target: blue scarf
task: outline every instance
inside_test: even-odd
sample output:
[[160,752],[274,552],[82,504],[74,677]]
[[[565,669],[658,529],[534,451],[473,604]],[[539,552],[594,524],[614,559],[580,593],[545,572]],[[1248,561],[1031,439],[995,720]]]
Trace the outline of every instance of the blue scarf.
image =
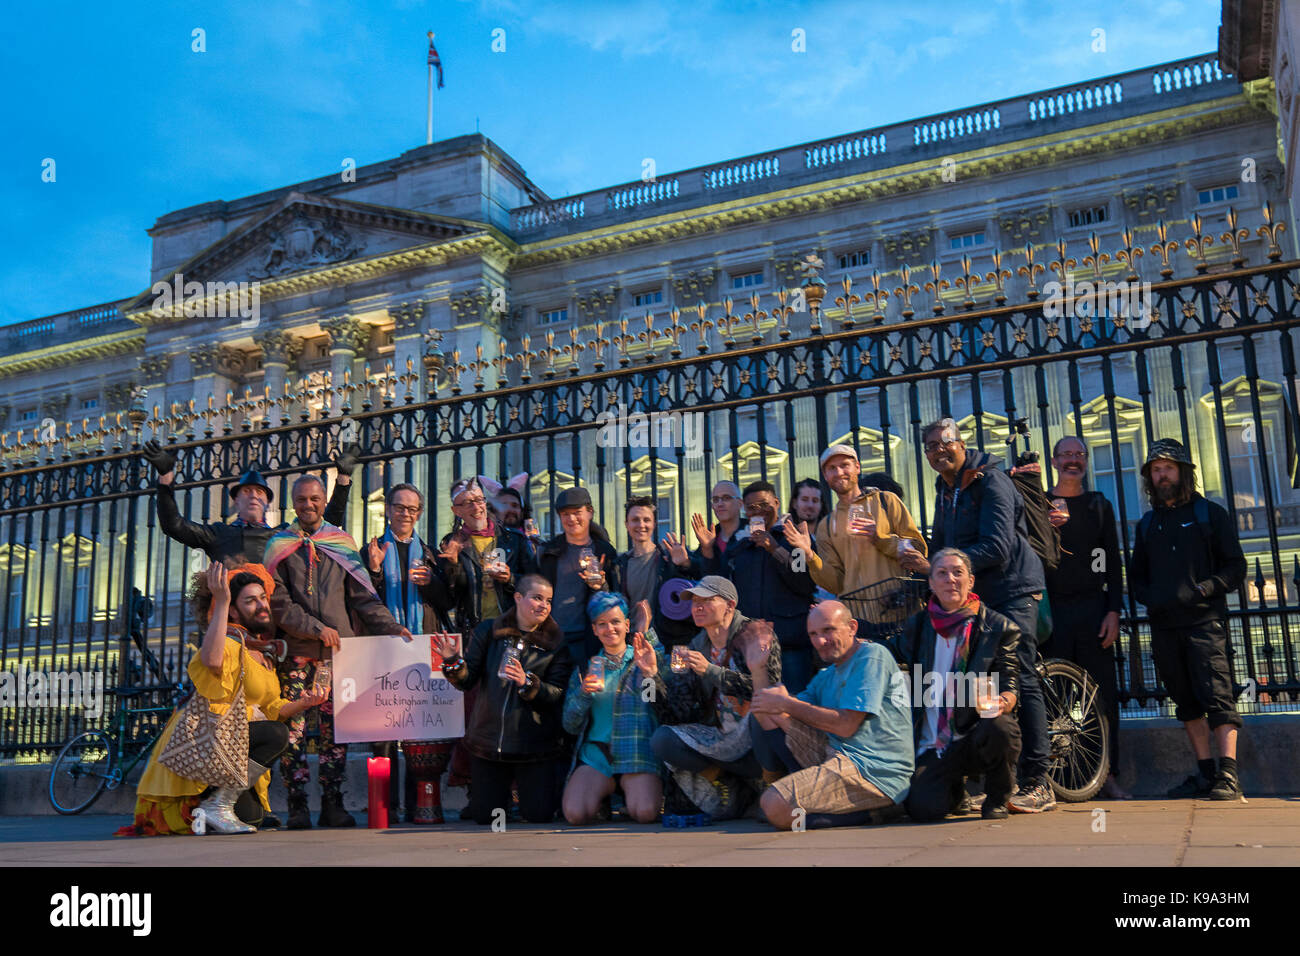
[[409,542],[408,563],[404,601],[401,592],[402,577],[398,563],[398,542],[389,528],[381,539],[381,545],[390,544],[384,555],[382,568],[385,582],[385,601],[388,609],[400,624],[416,634],[423,633],[423,609],[416,584],[410,579],[410,563],[424,557],[424,547],[417,533],[413,533]]

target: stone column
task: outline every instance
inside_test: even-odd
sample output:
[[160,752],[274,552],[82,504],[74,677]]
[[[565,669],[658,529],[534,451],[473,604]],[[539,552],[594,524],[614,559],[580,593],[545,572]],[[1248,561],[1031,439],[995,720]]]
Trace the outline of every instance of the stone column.
[[341,413],[342,397],[341,390],[347,378],[355,384],[352,373],[358,353],[364,355],[368,347],[371,331],[371,326],[347,315],[342,315],[322,320],[320,325],[330,338],[331,380],[331,415],[336,416]]
[[[389,312],[394,321],[394,372],[399,378],[407,375],[407,364],[409,359],[414,379],[409,386],[416,402],[422,402],[429,396],[423,360],[424,334],[427,327],[425,319],[425,304],[422,300],[391,307]],[[405,384],[399,382],[397,393],[397,402],[404,402],[407,389]]]
[[264,385],[269,391],[269,397],[272,402],[278,401],[284,395],[284,387],[289,378],[289,370],[295,363],[303,348],[303,340],[299,337],[283,331],[272,330],[254,337],[255,343],[261,348],[263,356]]

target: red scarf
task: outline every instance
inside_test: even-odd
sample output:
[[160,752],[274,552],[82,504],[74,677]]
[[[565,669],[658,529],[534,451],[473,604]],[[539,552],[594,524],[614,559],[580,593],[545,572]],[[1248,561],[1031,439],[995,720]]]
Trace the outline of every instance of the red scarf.
[[[951,673],[965,673],[969,662],[973,624],[980,607],[979,597],[972,591],[961,606],[952,611],[946,611],[932,595],[927,608],[931,624],[939,635],[947,640],[960,639],[960,643],[954,654]],[[955,707],[950,706],[940,709],[937,723],[936,748],[940,755],[951,744],[953,737],[952,725]]]

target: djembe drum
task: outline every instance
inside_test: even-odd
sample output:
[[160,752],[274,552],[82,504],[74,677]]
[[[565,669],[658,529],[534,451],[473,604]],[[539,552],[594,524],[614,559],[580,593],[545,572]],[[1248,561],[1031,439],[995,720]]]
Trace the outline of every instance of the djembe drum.
[[440,779],[449,762],[454,741],[404,741],[401,746],[407,757],[407,769],[414,781],[417,801],[413,821],[417,824],[440,824],[444,822],[441,801]]

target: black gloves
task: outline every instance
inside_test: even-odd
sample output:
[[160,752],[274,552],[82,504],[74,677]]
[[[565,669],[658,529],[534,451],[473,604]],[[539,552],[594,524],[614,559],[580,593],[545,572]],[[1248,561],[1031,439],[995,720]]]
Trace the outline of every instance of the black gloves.
[[165,449],[155,440],[150,440],[144,444],[142,451],[142,457],[155,468],[160,476],[168,474],[174,470],[176,461],[175,456],[169,451]]
[[338,473],[350,478],[358,464],[363,449],[356,443],[348,446],[338,458],[335,463]]

